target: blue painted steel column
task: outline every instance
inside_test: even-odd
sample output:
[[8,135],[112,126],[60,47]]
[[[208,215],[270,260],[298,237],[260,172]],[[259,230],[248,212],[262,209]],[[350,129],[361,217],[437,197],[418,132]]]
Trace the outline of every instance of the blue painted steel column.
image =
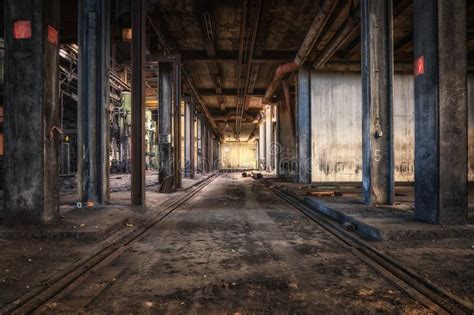
[[95,204],[102,204],[109,202],[109,131],[110,125],[109,120],[109,84],[110,50],[110,0],[78,0],[79,24],[78,40],[79,44],[78,115],[78,179],[80,200],[84,202],[91,202]]
[[362,76],[362,92],[363,126],[362,130],[363,148],[363,185],[364,203],[369,204],[392,204],[394,196],[394,168],[393,137],[393,52],[392,29],[392,0],[361,0],[361,6]]
[[304,66],[298,70],[297,95],[297,115],[298,163],[298,172],[297,181],[300,183],[311,183],[312,179],[311,176],[311,156],[312,152],[311,147],[311,79],[310,81],[311,71],[308,67]]
[[417,218],[431,223],[448,224],[461,224],[467,222],[467,96],[466,0],[414,0],[415,101],[415,214]]

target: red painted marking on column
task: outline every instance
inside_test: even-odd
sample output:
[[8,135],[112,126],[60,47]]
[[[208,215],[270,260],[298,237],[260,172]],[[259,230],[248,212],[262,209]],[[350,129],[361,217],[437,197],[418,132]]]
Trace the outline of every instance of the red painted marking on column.
[[414,64],[414,71],[415,77],[420,75],[424,74],[425,69],[425,65],[424,56],[419,56],[421,57],[416,58]]
[[53,27],[49,25],[48,26],[48,42],[53,45],[56,46],[58,45],[58,31]]
[[13,29],[13,35],[14,39],[28,39],[32,37],[32,30],[31,21],[27,20],[18,20],[14,22]]

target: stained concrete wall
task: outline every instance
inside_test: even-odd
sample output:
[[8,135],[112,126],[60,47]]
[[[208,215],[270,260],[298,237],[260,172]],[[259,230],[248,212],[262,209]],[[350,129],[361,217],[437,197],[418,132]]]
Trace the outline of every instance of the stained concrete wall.
[[[361,169],[362,165],[362,109],[361,78],[359,74],[324,73],[312,72],[312,88],[312,181],[361,181],[362,177]],[[413,77],[409,75],[396,75],[394,79],[394,131],[395,153],[395,181],[412,181],[414,174],[414,88]]]
[[[361,181],[361,85],[360,76],[356,74],[330,74],[313,72],[312,77],[312,102],[313,172],[312,181]],[[412,181],[414,174],[414,102],[413,77],[409,75],[396,75],[394,79],[394,126],[395,158],[395,180],[400,181]],[[468,74],[468,118],[469,134],[468,139],[469,165],[468,180],[474,182],[474,74]]]
[[226,142],[221,144],[221,150],[220,154],[221,158],[221,169],[257,169],[257,142]]

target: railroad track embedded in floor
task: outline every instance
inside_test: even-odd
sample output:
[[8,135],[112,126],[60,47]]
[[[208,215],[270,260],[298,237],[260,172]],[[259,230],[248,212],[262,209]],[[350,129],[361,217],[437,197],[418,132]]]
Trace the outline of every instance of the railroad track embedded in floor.
[[190,191],[183,196],[170,201],[159,214],[154,215],[148,220],[151,222],[138,226],[132,231],[123,235],[117,234],[111,237],[118,236],[110,244],[70,267],[60,274],[50,278],[47,282],[12,302],[7,304],[0,309],[0,314],[31,314],[45,305],[51,300],[70,287],[75,287],[74,283],[80,283],[85,281],[85,279],[95,274],[97,270],[109,265],[129,249],[133,245],[135,241],[139,240],[182,205],[211,183],[219,174],[214,174],[198,184]]
[[474,314],[474,307],[471,302],[464,300],[406,267],[399,262],[378,250],[363,240],[353,235],[338,224],[321,214],[317,213],[296,197],[277,187],[271,186],[267,181],[262,180],[275,194],[321,227],[357,257],[380,274],[405,292],[421,304],[438,314]]

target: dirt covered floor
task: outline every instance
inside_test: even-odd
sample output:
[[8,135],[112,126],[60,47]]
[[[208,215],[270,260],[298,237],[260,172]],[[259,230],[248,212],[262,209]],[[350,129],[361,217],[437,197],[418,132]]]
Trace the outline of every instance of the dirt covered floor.
[[[126,253],[113,263],[114,272],[107,268],[77,289],[73,290],[60,299],[50,302],[47,309],[67,313],[79,310],[103,313],[120,312],[140,313],[145,312],[186,313],[253,313],[266,312],[291,313],[387,311],[385,312],[425,312],[422,306],[413,301],[344,249],[336,241],[301,214],[284,203],[258,182],[251,179],[243,179],[238,175],[222,175],[138,242]],[[109,281],[111,276],[114,281],[103,290],[96,290],[105,281]]]
[[[339,241],[276,196],[261,183],[250,178],[243,178],[238,174],[223,174],[137,241],[124,253],[109,264],[53,299],[39,310],[44,313],[95,313],[102,314],[117,313],[214,314],[297,313],[304,314],[327,313],[396,313],[427,314],[431,313],[348,251]],[[22,273],[22,266],[44,266],[36,271],[46,277],[90,252],[92,247],[101,244],[81,244],[75,241],[38,241],[34,243],[17,243],[13,242],[0,244],[9,253],[9,260],[0,259],[0,280],[1,304],[15,296],[20,285],[11,285],[15,281],[25,287],[33,285],[26,280],[34,275],[32,267],[23,267],[30,271]],[[455,268],[443,270],[447,265],[427,263],[439,259],[448,260],[455,252],[445,252],[449,244],[441,246],[419,242],[411,247],[400,243],[379,243],[378,246],[396,256],[403,255],[406,263],[425,268],[440,274],[439,284],[472,300],[472,289],[467,288],[474,280],[468,261],[473,249],[460,246]],[[28,254],[29,246],[42,246],[43,255],[33,257]],[[20,266],[14,272],[5,270],[14,263]],[[465,288],[456,292],[457,287]]]

